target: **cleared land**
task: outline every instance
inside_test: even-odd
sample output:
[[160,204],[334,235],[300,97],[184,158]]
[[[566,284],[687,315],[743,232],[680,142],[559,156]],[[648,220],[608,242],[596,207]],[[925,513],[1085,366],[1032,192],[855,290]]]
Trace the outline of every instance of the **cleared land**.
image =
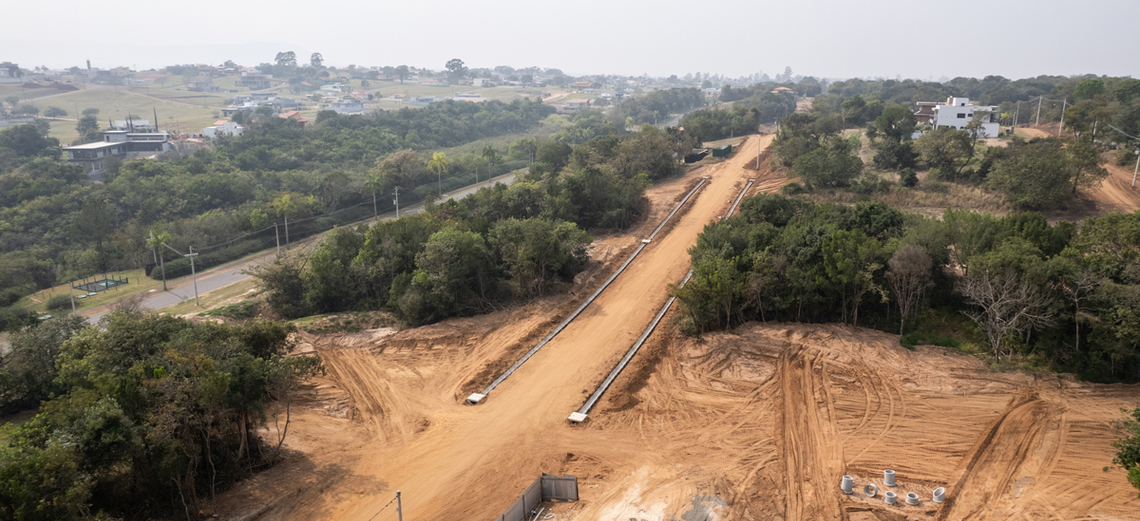
[[[651,189],[653,215],[634,233],[600,239],[593,246],[595,265],[578,279],[571,298],[549,298],[515,309],[390,334],[390,329],[337,335],[301,335],[302,348],[321,353],[330,372],[315,382],[309,400],[292,416],[287,461],[220,497],[215,507],[226,517],[272,519],[370,519],[401,489],[406,519],[494,519],[541,472],[579,476],[582,502],[553,505],[554,519],[1083,519],[1137,519],[1140,503],[1121,471],[1102,472],[1112,455],[1110,421],[1120,417],[1119,408],[1140,406],[1140,386],[1084,384],[1049,376],[992,373],[974,357],[939,348],[901,349],[893,335],[835,325],[754,324],[697,339],[680,337],[671,324],[658,330],[584,423],[575,427],[565,422],[619,358],[665,299],[667,284],[678,281],[689,267],[686,252],[704,225],[723,213],[746,179],[758,178],[757,190],[770,192],[786,182],[779,174],[744,169],[754,160],[758,140],[766,147],[772,137],[749,137],[735,156]],[[477,407],[462,405],[467,393],[484,385],[585,297],[701,175],[712,180],[664,237],[652,244],[585,312]],[[921,506],[885,506],[880,499],[843,495],[838,486],[841,475],[855,475],[857,489],[872,480],[879,482],[886,467],[898,471],[898,493],[918,492]],[[940,506],[929,502],[932,489],[945,486],[949,500]],[[375,519],[396,519],[391,507]]]

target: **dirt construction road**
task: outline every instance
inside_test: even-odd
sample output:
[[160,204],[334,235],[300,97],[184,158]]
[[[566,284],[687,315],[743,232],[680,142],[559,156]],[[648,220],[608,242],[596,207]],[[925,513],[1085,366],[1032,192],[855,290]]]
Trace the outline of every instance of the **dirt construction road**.
[[[476,407],[462,404],[464,396],[495,376],[484,368],[509,364],[578,304],[562,296],[481,317],[459,319],[382,337],[380,332],[304,337],[304,348],[319,351],[330,373],[317,381],[312,398],[295,414],[286,445],[293,454],[282,464],[250,479],[211,505],[227,519],[302,519],[395,520],[391,499],[401,490],[406,520],[494,520],[541,472],[579,476],[581,502],[552,505],[553,520],[845,519],[1140,519],[1140,502],[1120,471],[1102,472],[1112,457],[1110,421],[1120,417],[1119,408],[1140,406],[1138,387],[1080,384],[1051,377],[991,373],[975,358],[939,348],[902,349],[893,335],[843,326],[754,324],[697,339],[678,336],[670,315],[591,413],[589,422],[573,426],[566,421],[636,338],[666,298],[667,285],[679,281],[690,267],[685,253],[705,224],[721,216],[747,178],[758,178],[756,190],[770,192],[787,181],[780,175],[743,168],[772,137],[751,137],[733,158],[652,188],[653,216],[635,233],[597,241],[592,256],[610,266],[621,260],[700,175],[712,178],[673,227],[647,248],[582,315]],[[885,506],[881,499],[840,493],[840,476],[855,476],[857,490],[881,479],[885,467],[898,471],[897,493],[918,492],[920,506]],[[577,300],[608,274],[596,267],[574,287]],[[931,490],[946,486],[948,501],[938,506],[930,501]]]

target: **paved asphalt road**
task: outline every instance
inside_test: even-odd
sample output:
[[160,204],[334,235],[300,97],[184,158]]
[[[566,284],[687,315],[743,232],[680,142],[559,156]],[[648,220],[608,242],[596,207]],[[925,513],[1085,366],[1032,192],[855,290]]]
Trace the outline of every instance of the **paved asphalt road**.
[[[230,265],[205,271],[198,275],[197,286],[199,296],[206,293],[241,281],[251,276],[242,272],[260,263],[273,260],[273,255],[264,255],[238,265]],[[177,287],[165,292],[157,291],[142,301],[142,307],[156,310],[175,305],[188,300],[193,300],[195,293],[194,286],[189,280],[185,280]],[[451,200],[466,197],[481,188],[498,183],[509,184],[514,180],[516,174],[511,173],[445,194],[444,200]],[[87,319],[89,323],[95,324],[110,311],[109,305],[104,305],[100,311],[91,315]],[[414,214],[422,211],[423,203],[417,203],[402,211],[402,214]],[[380,220],[389,220],[395,217],[394,213],[381,215]],[[319,235],[306,241],[316,239]]]

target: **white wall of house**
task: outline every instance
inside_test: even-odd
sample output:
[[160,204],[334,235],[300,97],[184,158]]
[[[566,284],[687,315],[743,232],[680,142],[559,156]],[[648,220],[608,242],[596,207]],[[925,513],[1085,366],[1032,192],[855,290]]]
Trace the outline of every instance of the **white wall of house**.
[[947,127],[963,130],[975,117],[982,118],[985,137],[999,137],[998,108],[994,106],[981,106],[971,104],[968,98],[949,98],[947,104],[941,104],[934,107],[934,128]]

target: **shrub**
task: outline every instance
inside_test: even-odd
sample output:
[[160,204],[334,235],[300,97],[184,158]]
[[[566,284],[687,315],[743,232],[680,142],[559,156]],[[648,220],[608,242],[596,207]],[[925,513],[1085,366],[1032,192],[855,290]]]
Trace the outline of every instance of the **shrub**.
[[792,196],[802,194],[807,191],[804,186],[798,183],[793,182],[785,185],[780,189],[781,194],[787,196]]
[[917,185],[918,181],[917,173],[911,168],[904,168],[898,172],[899,178],[899,183],[903,186],[911,188]]
[[1118,166],[1132,166],[1136,160],[1136,156],[1134,155],[1134,151],[1128,148],[1122,148],[1116,153],[1115,162]]
[[57,295],[52,297],[47,301],[46,308],[49,310],[70,309],[71,305],[71,298],[67,295]]

